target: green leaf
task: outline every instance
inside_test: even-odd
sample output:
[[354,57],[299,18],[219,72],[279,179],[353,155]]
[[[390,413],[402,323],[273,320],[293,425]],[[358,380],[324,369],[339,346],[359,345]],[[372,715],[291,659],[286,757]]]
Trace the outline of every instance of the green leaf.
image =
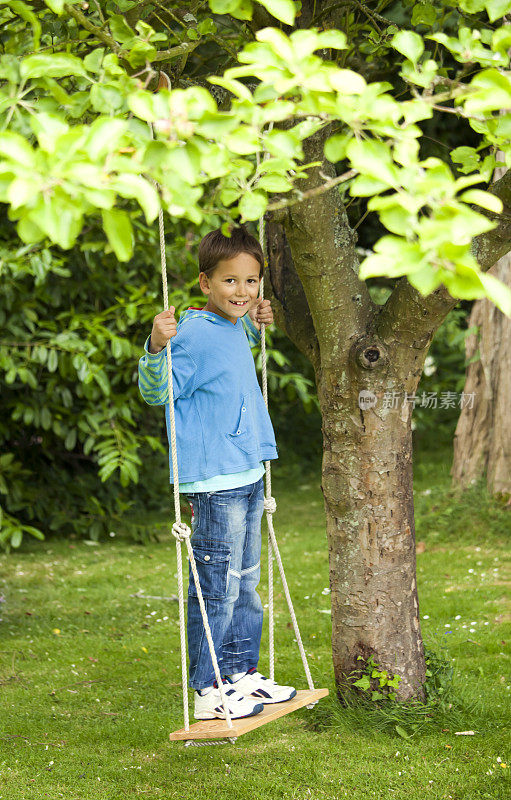
[[349,191],[352,196],[372,196],[384,190],[388,189],[388,184],[371,177],[358,175],[351,183]]
[[355,686],[360,689],[364,691],[368,690],[370,687],[370,680],[368,676],[367,675],[363,675],[362,677],[353,683],[353,686]]
[[122,108],[125,102],[125,98],[119,89],[114,84],[102,84],[96,83],[91,86],[90,97],[91,103],[93,108],[100,113],[109,114]]
[[17,133],[7,131],[0,133],[0,156],[5,156],[13,161],[23,165],[28,168],[35,167],[36,159],[34,151],[24,137]]
[[280,130],[273,130],[264,136],[264,145],[266,150],[272,155],[278,157],[290,157],[303,158],[303,153],[301,143],[297,142],[294,136],[288,132]]
[[319,33],[317,37],[318,47],[324,48],[343,49],[347,49],[347,39],[345,33],[337,30],[326,30]]
[[7,80],[10,84],[15,84],[19,83],[20,76],[19,69],[19,60],[13,55],[7,53],[0,56],[0,78]]
[[118,176],[111,181],[109,185],[115,191],[123,197],[128,198],[135,198],[143,209],[147,222],[151,224],[158,215],[160,207],[160,201],[156,189],[146,180],[140,176],[127,173]]
[[399,171],[397,167],[393,162],[389,146],[378,140],[361,140],[353,139],[347,144],[346,153],[351,162],[352,166],[361,173],[380,181],[384,182],[391,186],[395,186],[399,184]]
[[328,80],[332,88],[342,94],[349,95],[361,95],[367,89],[367,84],[363,76],[349,69],[338,69],[329,73]]
[[12,548],[17,548],[21,545],[22,539],[22,534],[21,530],[17,529],[12,535],[10,540]]
[[127,123],[125,120],[100,117],[95,120],[90,127],[88,137],[85,146],[86,151],[92,161],[98,161],[108,153],[110,153],[118,147],[119,141],[124,134],[127,128]]
[[83,61],[84,67],[90,72],[97,73],[101,71],[101,67],[105,50],[105,48],[96,48],[86,55]]
[[238,205],[239,210],[244,220],[255,220],[260,218],[264,213],[268,201],[265,193],[256,190],[254,191],[247,191],[242,197]]
[[495,110],[508,109],[511,105],[511,80],[508,74],[504,74],[495,69],[487,69],[476,74],[470,84],[472,88],[478,90],[471,93],[464,103],[465,111],[469,114],[492,111]]
[[464,173],[468,173],[478,169],[480,162],[480,158],[475,148],[467,146],[460,146],[451,151],[451,159],[456,163],[462,165],[458,170]]
[[258,129],[248,126],[244,126],[239,129],[225,135],[224,140],[225,145],[234,153],[238,155],[245,155],[257,152],[260,148]]
[[406,739],[410,738],[410,734],[406,733],[408,732],[401,726],[397,725],[396,724],[395,729],[399,736]]
[[[229,14],[238,18],[252,19],[252,3],[244,3],[243,0],[209,0],[209,5],[212,12],[220,15]],[[249,16],[241,17],[239,16],[240,13],[245,13]]]
[[400,237],[388,235],[381,238],[375,245],[375,253],[366,258],[360,265],[359,278],[363,280],[380,275],[391,277],[396,277],[422,270],[425,260],[425,256],[418,242],[409,242]]
[[203,20],[197,25],[197,29],[200,34],[204,36],[210,33],[217,33],[217,27],[215,23],[209,18]]
[[23,525],[23,530],[36,538],[40,540],[44,540],[45,538],[43,533],[38,529],[32,526],[27,525]]
[[152,62],[156,55],[156,49],[153,45],[143,41],[137,40],[130,49],[128,59],[130,66],[134,67],[143,66],[148,62]]
[[422,24],[431,27],[435,22],[437,18],[437,11],[434,5],[428,2],[418,2],[413,6],[412,20],[411,20],[413,27]]
[[31,220],[54,242],[63,248],[68,249],[74,244],[82,226],[82,209],[76,199],[66,193],[61,187],[57,186],[51,193],[40,195],[28,214]]
[[272,16],[288,25],[293,25],[295,18],[297,7],[293,0],[258,0],[258,2],[266,8],[266,9]]
[[24,178],[15,179],[10,185],[7,192],[7,199],[13,209],[16,209],[29,201],[41,188],[40,181],[37,180],[37,174],[34,180],[27,180]]
[[110,395],[111,391],[109,382],[106,374],[104,370],[100,370],[94,374],[94,378],[100,387],[104,394],[106,396]]
[[118,209],[112,209],[110,210],[102,210],[103,226],[109,242],[115,254],[120,261],[127,261],[131,258],[133,250],[133,232],[130,218],[126,212]]
[[460,195],[460,199],[467,203],[472,203],[498,214],[502,213],[503,209],[503,202],[495,195],[485,191],[474,189],[467,191]]
[[33,30],[33,49],[38,50],[40,43],[41,29],[41,25],[40,21],[29,6],[21,0],[7,0],[7,6],[15,13],[30,24]]
[[58,355],[56,349],[51,349],[48,354],[47,367],[50,372],[56,372],[58,365]]
[[26,57],[21,63],[20,71],[23,78],[25,79],[37,77],[51,77],[56,78],[70,76],[80,76],[87,77],[87,73],[83,65],[82,60],[75,56],[70,54],[59,53],[45,54],[42,53]]
[[63,11],[65,0],[44,0],[45,4],[57,15],[61,15]]
[[64,445],[66,449],[70,451],[74,449],[76,442],[77,438],[77,434],[76,429],[72,428],[68,433],[65,439]]
[[40,242],[44,237],[44,233],[35,222],[27,217],[22,217],[17,224],[17,231],[21,240],[27,244],[32,244]]
[[130,43],[136,38],[136,34],[129,26],[122,15],[114,14],[109,17],[108,22],[112,36],[119,43],[126,45]]
[[509,287],[494,276],[487,273],[480,273],[480,280],[485,290],[487,296],[506,316],[511,317],[511,290]]
[[415,64],[418,60],[424,51],[424,43],[422,37],[412,31],[401,30],[392,37],[391,44],[396,50],[404,55]]
[[69,127],[61,117],[44,113],[39,114],[33,114],[30,118],[30,124],[38,140],[40,147],[48,153],[54,153],[60,136],[68,131]]
[[485,5],[489,18],[492,23],[496,20],[502,18],[511,12],[511,4],[509,0],[486,0]]
[[131,111],[139,118],[146,121],[155,121],[159,116],[156,106],[156,96],[150,92],[141,89],[140,91],[131,93],[128,98],[128,105]]
[[423,296],[427,296],[442,283],[442,270],[435,269],[429,264],[423,268],[412,273],[407,273],[407,278],[410,284],[416,288]]
[[237,97],[251,102],[254,100],[250,89],[239,81],[232,79],[228,79],[224,77],[213,76],[207,78],[208,82],[222,87],[233,94]]
[[286,176],[275,174],[267,174],[269,175],[264,175],[258,180],[257,186],[270,192],[286,192],[293,188],[292,182]]
[[334,134],[327,139],[324,146],[324,153],[326,158],[333,163],[342,160],[346,155],[346,148],[352,137],[351,134]]

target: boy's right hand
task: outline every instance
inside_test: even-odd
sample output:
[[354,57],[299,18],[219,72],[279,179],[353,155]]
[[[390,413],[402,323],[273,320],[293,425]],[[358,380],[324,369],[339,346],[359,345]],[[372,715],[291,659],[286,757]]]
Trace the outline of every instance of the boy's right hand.
[[177,334],[177,324],[174,316],[175,306],[170,306],[169,310],[161,312],[154,317],[150,340],[149,352],[153,353],[157,353],[165,348],[168,341]]

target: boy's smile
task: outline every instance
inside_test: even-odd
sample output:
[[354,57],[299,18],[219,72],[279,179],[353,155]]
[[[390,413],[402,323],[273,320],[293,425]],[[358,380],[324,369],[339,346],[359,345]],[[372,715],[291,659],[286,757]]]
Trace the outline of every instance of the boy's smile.
[[242,252],[230,259],[219,261],[213,273],[208,277],[202,271],[199,276],[199,282],[202,292],[208,296],[208,301],[204,309],[218,314],[236,324],[237,319],[246,314],[252,307],[259,294],[260,280],[259,276],[260,266],[258,261],[250,254]]

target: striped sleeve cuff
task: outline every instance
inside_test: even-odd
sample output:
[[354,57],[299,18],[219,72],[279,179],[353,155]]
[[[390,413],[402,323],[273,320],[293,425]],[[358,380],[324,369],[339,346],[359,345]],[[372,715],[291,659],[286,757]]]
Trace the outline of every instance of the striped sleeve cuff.
[[259,344],[261,336],[260,331],[254,324],[247,312],[242,318],[242,322],[244,326],[245,330],[250,346],[252,347]]
[[140,392],[145,402],[151,405],[163,405],[168,402],[167,361],[165,348],[161,351],[155,354],[149,352],[150,335],[144,345],[144,349],[145,353],[139,361],[138,370],[138,383]]

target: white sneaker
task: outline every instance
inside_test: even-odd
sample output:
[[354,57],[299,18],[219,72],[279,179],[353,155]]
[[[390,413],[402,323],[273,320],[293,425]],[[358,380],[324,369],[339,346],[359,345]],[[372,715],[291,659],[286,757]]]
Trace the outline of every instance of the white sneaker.
[[231,684],[235,686],[236,690],[248,698],[259,699],[260,703],[267,704],[278,703],[287,701],[293,698],[296,694],[296,689],[291,686],[282,686],[258,672],[255,668],[252,668],[240,677],[236,675],[228,676],[227,679]]
[[[194,718],[202,720],[220,718],[225,720],[225,713],[222,702],[220,691],[216,686],[206,688],[204,695],[195,690],[195,701]],[[246,697],[227,684],[225,684],[224,692],[231,718],[236,719],[255,715],[263,711],[263,705],[261,701],[251,697]]]

